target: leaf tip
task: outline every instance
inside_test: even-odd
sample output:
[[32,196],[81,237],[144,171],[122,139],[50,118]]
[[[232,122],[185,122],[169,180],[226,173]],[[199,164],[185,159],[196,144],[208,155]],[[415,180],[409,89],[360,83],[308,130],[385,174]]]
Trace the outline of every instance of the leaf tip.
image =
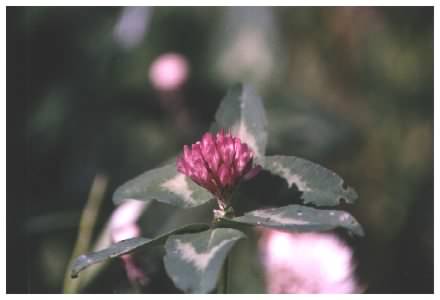
[[77,266],[78,263],[77,262],[78,259],[76,259],[71,269],[71,272],[70,277],[74,279],[77,278],[79,273],[83,268]]

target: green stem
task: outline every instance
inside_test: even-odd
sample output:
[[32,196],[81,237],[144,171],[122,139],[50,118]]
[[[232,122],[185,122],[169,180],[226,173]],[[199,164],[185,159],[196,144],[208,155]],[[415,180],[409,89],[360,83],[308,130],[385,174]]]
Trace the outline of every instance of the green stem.
[[224,204],[221,199],[217,199],[217,201],[219,209],[215,209],[214,212],[214,217],[212,222],[211,227],[215,226],[222,218],[231,219],[235,217],[235,213],[233,207],[229,204]]
[[71,258],[65,273],[63,289],[63,293],[76,293],[80,285],[80,278],[72,279],[70,275],[71,271],[71,265],[75,258],[89,250],[89,246],[91,241],[97,218],[107,186],[108,179],[106,176],[97,174],[95,177],[84,209],[83,210],[80,221],[78,235]]
[[223,292],[224,294],[228,294],[228,289],[229,285],[228,281],[229,277],[228,279],[229,264],[229,260],[228,256],[227,256],[224,263],[223,274]]

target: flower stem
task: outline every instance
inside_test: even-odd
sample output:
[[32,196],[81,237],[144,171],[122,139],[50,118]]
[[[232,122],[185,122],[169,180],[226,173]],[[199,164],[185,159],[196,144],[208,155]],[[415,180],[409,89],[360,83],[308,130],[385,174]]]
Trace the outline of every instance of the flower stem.
[[89,193],[85,208],[83,209],[80,221],[77,239],[75,245],[68,267],[65,274],[63,289],[63,293],[77,293],[80,286],[80,278],[73,280],[71,277],[71,265],[74,259],[82,253],[86,253],[89,249],[98,214],[106,191],[108,180],[107,176],[98,174],[95,177]]
[[227,256],[224,263],[223,272],[223,294],[228,294],[228,290],[229,286],[228,281],[229,264],[229,260],[228,256]]
[[231,219],[235,217],[235,213],[233,208],[230,204],[230,200],[226,201],[222,198],[216,198],[219,210],[218,208],[213,210],[214,216],[212,224],[217,224],[222,218]]

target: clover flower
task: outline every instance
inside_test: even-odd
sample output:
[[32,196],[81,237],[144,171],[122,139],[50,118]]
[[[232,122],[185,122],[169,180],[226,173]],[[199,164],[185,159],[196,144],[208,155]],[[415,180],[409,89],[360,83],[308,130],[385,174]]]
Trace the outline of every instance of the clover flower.
[[217,198],[220,209],[224,210],[229,206],[229,202],[232,190],[242,179],[249,179],[256,175],[261,167],[253,165],[253,152],[246,143],[241,142],[239,138],[232,135],[221,130],[218,134],[205,133],[200,141],[197,142],[190,147],[185,144],[183,154],[177,159],[177,170],[182,173],[190,177],[194,182],[210,191]]

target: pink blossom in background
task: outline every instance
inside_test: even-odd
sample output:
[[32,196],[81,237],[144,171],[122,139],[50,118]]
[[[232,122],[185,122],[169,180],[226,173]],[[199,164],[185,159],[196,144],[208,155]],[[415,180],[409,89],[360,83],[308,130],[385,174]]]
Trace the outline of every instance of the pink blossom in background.
[[265,271],[266,285],[268,293],[358,293],[363,290],[358,284],[354,276],[354,265],[352,259],[353,254],[351,248],[347,245],[334,234],[324,233],[290,233],[274,230],[265,230],[264,230],[260,242],[260,248],[263,258],[263,266]]
[[[128,239],[138,237],[142,234],[137,222],[145,207],[145,202],[134,200],[128,200],[119,206],[113,213],[110,220],[110,230],[112,241],[115,243]],[[148,278],[144,272],[136,262],[132,254],[127,254],[120,257],[128,278],[131,283],[135,284],[146,285],[148,282]]]
[[149,280],[142,269],[140,268],[134,258],[131,254],[127,254],[120,257],[123,263],[127,276],[130,282],[139,284],[144,286],[148,284]]
[[131,224],[126,226],[113,229],[112,232],[112,241],[117,242],[128,239],[138,237],[141,235],[141,232],[138,225],[136,224]]
[[162,91],[172,91],[177,89],[181,87],[188,78],[189,70],[189,66],[186,58],[180,54],[174,53],[167,53],[162,55],[161,55],[153,61],[149,71],[149,77],[152,84],[157,90]]
[[125,239],[136,237],[140,236],[140,230],[137,224],[138,219],[143,212],[145,206],[145,202],[134,200],[129,200],[117,207],[117,209],[113,213],[110,220],[110,229],[113,242],[118,242]]

